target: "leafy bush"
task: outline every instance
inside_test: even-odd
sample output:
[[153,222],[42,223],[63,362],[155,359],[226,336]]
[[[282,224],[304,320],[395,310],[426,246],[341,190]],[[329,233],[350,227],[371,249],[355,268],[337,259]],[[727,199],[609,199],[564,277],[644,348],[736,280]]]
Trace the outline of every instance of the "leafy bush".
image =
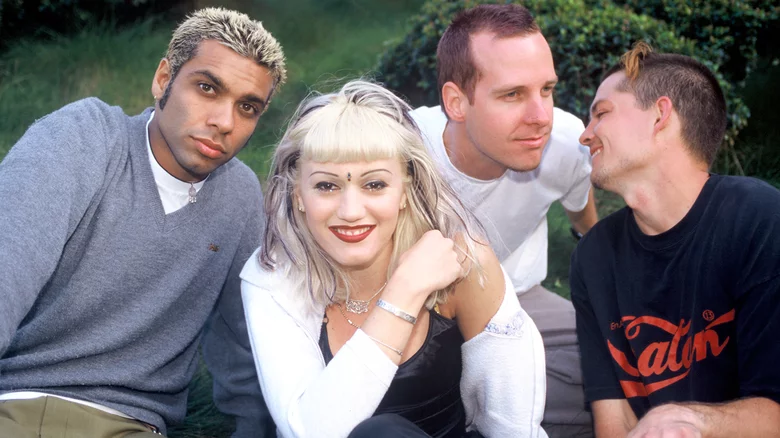
[[[741,85],[743,80],[755,69],[758,61],[757,48],[758,37],[763,30],[780,24],[780,4],[775,0],[754,0],[744,1],[722,0],[642,0],[613,0],[615,4],[629,8],[637,13],[651,16],[672,25],[678,35],[697,41],[700,49],[711,52],[711,56],[722,56],[721,72],[728,80]],[[605,0],[598,0],[591,3],[597,5]]]
[[[695,41],[676,35],[673,27],[664,22],[605,1],[596,8],[582,0],[529,0],[521,3],[532,12],[551,46],[559,80],[556,92],[556,105],[586,120],[589,107],[604,71],[618,61],[618,57],[637,41],[644,40],[652,44],[657,51],[680,53],[695,57],[715,71],[727,96],[729,115],[729,126],[725,139],[727,154],[733,153],[732,147],[737,134],[747,123],[749,110],[732,86],[716,71],[726,58],[721,51],[700,49]],[[389,87],[405,95],[415,104],[435,105],[438,101],[435,52],[438,41],[455,14],[461,10],[482,3],[494,3],[489,0],[430,0],[423,5],[421,13],[410,20],[410,30],[404,38],[389,47],[381,56],[377,67],[378,77]]]

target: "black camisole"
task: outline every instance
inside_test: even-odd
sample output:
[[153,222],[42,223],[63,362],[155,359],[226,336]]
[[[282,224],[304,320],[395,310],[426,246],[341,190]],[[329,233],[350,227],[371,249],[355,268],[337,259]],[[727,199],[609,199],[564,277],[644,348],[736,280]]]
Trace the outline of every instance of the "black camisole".
[[[389,388],[374,414],[395,413],[411,421],[432,437],[461,437],[465,435],[465,411],[461,400],[460,383],[462,369],[461,348],[464,340],[456,323],[430,310],[430,322],[425,341],[419,350],[410,358],[399,366]],[[319,345],[327,365],[334,358],[329,346],[326,322],[322,323]]]

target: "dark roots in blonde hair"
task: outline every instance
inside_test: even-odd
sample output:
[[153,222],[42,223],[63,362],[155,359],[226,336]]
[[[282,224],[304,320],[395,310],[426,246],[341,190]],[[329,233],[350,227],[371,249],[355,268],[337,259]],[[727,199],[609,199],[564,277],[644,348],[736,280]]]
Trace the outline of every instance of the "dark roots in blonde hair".
[[280,44],[263,26],[261,22],[250,19],[247,15],[223,8],[204,8],[193,13],[176,28],[170,41],[166,55],[170,68],[171,80],[159,103],[162,110],[170,95],[171,86],[183,64],[196,56],[199,44],[205,40],[215,40],[241,55],[254,61],[261,66],[268,68],[274,80],[272,91],[268,98],[269,103],[274,93],[286,80],[285,58]]

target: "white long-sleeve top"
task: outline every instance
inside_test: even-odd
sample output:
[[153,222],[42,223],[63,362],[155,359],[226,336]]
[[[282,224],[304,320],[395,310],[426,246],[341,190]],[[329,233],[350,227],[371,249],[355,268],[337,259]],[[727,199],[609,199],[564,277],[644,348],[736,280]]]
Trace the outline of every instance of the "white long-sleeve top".
[[[248,330],[260,384],[268,407],[281,437],[346,437],[360,422],[371,417],[383,398],[398,368],[360,328],[326,366],[318,342],[326,304],[312,308],[304,297],[292,293],[294,286],[278,271],[267,271],[259,266],[256,250],[242,270],[242,294]],[[505,272],[506,293],[501,306],[484,331],[462,345],[463,368],[461,380],[461,394],[466,414],[467,430],[476,429],[486,437],[547,438],[540,425],[544,410],[546,377],[542,339],[534,323],[520,306],[509,278]]]

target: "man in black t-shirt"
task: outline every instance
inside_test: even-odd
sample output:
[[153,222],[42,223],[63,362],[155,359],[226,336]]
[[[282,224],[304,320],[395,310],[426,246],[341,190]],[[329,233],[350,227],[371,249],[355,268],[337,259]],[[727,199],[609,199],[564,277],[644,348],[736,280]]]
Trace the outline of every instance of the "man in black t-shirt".
[[727,121],[725,100],[715,76],[702,64],[685,56],[653,53],[649,46],[640,43],[606,74],[591,107],[591,120],[580,140],[590,148],[593,162],[592,183],[621,195],[628,206],[598,223],[581,241],[571,260],[571,293],[576,312],[586,398],[593,410],[596,435],[602,437],[767,437],[780,435],[780,346],[775,340],[780,338],[780,191],[753,178],[712,175],[708,171],[723,137]]

